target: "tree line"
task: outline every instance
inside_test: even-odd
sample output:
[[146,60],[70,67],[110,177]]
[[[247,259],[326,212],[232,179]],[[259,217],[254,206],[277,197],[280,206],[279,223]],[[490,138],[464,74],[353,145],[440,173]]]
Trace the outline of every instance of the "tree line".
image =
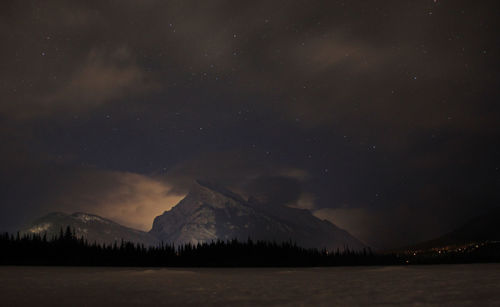
[[139,266],[162,267],[301,267],[324,266],[385,265],[493,262],[500,262],[500,243],[483,244],[482,247],[460,252],[453,251],[438,253],[431,252],[423,253],[401,253],[377,254],[368,249],[357,251],[346,248],[331,253],[325,249],[303,248],[291,241],[285,242],[254,241],[250,239],[244,242],[233,240],[224,241],[220,240],[195,244],[174,245],[162,243],[156,246],[147,246],[124,241],[107,244],[91,243],[82,237],[78,238],[68,226],[64,232],[61,228],[59,235],[49,238],[44,234],[34,234],[16,235],[5,233],[0,235],[0,265],[55,265],[88,266]]
[[234,240],[224,241],[220,240],[195,244],[174,245],[162,243],[156,246],[147,246],[124,241],[107,244],[91,243],[82,237],[78,238],[68,226],[64,232],[61,228],[60,235],[50,238],[46,235],[36,234],[14,235],[6,233],[0,236],[0,264],[19,265],[53,265],[96,266],[154,266],[177,267],[245,267],[316,266],[359,265],[389,264],[397,261],[392,256],[374,254],[370,249],[354,251],[347,248],[333,252],[309,248],[303,248],[290,241],[284,242],[253,241],[249,239],[245,242]]

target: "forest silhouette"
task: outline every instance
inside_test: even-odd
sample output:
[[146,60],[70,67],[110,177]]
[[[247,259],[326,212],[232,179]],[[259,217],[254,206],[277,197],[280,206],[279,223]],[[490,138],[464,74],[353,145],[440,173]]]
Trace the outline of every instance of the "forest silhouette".
[[411,253],[374,253],[370,248],[358,251],[350,250],[347,246],[342,250],[330,252],[325,249],[302,248],[291,241],[285,242],[254,241],[249,238],[245,243],[235,240],[224,241],[220,240],[195,244],[174,245],[162,243],[157,246],[146,246],[123,241],[109,245],[89,242],[84,237],[78,238],[68,226],[64,232],[62,228],[58,236],[49,238],[45,235],[35,234],[19,236],[6,233],[0,235],[0,265],[52,265],[85,266],[192,267],[297,267],[375,265],[433,264],[448,263],[498,262],[500,258],[500,244],[486,244],[484,248],[466,252],[428,253],[417,254]]

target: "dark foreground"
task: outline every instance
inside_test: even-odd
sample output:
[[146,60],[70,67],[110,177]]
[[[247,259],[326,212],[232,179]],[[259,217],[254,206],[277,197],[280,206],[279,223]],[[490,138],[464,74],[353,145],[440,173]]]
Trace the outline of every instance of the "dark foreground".
[[2,306],[80,306],[189,305],[193,306],[210,305],[310,305],[336,306],[355,305],[403,305],[500,306],[500,264],[469,264],[456,265],[366,267],[294,268],[240,268],[200,269],[76,267],[26,267],[0,266],[0,294]]

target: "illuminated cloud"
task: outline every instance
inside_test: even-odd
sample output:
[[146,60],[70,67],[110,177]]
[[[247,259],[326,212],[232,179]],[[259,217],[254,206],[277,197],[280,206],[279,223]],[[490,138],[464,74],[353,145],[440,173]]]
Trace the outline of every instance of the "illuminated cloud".
[[95,171],[85,171],[76,176],[69,177],[68,182],[60,192],[51,202],[55,203],[49,209],[57,211],[73,212],[80,211],[92,213],[105,217],[127,226],[143,230],[149,231],[155,217],[168,210],[180,201],[184,195],[174,195],[170,194],[171,187],[167,184],[150,177],[138,174],[127,172]]

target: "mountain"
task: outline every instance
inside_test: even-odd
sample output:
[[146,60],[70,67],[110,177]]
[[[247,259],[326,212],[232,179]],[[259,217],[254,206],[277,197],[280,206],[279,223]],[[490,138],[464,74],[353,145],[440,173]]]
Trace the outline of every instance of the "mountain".
[[171,209],[154,219],[153,227],[149,233],[126,227],[107,219],[91,214],[81,212],[70,214],[55,212],[38,219],[20,231],[21,234],[47,234],[48,238],[59,235],[60,229],[64,229],[68,226],[75,231],[77,237],[84,237],[90,242],[94,242],[110,244],[123,240],[148,245],[154,245],[160,242],[179,244],[208,242],[219,239],[224,240],[237,239],[245,242],[249,237],[253,240],[264,240],[280,242],[287,241],[292,241],[303,247],[325,248],[332,250],[348,248],[356,251],[366,246],[347,232],[327,221],[313,216],[309,210],[293,208],[283,206],[264,204],[253,198],[246,200],[239,195],[225,188],[207,182],[197,181],[184,199]]
[[321,220],[314,216],[307,210],[267,204],[263,204],[254,199],[246,200],[242,197],[222,187],[202,181],[197,181],[184,199],[171,209],[154,219],[153,227],[150,233],[162,241],[176,244],[207,242],[219,239],[224,240],[235,239],[246,241],[249,237],[253,240],[273,240],[279,242],[292,240],[302,247],[326,248],[331,250],[348,248],[358,250],[367,247],[347,232],[325,220]]
[[61,227],[64,231],[68,225],[74,230],[77,237],[85,237],[91,243],[95,242],[99,243],[112,244],[116,242],[120,243],[122,239],[126,241],[148,245],[154,245],[158,243],[155,237],[145,232],[126,227],[107,219],[91,214],[78,212],[71,215],[59,212],[53,212],[36,220],[30,225],[19,232],[22,234],[47,234],[48,239],[59,235]]
[[482,215],[476,217],[468,221],[468,222],[454,230],[438,238],[415,245],[412,249],[425,249],[448,246],[454,245],[473,244],[480,242],[491,241],[500,241],[500,207],[492,210]]

